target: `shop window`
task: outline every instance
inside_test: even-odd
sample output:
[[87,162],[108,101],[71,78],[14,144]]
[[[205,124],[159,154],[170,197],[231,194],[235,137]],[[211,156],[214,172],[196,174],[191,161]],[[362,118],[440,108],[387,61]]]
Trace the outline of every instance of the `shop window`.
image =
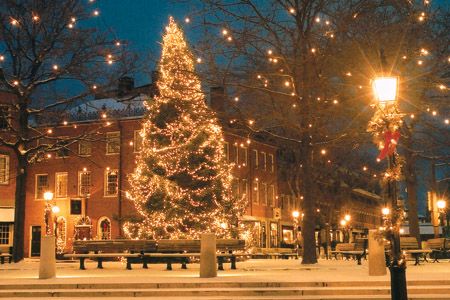
[[12,225],[7,223],[0,223],[0,245],[10,245],[12,244],[10,240],[12,235]]

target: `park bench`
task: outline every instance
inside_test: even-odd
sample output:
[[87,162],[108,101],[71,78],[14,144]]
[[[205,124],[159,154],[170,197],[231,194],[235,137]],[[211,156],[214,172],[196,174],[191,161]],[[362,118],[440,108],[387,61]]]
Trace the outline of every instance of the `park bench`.
[[268,259],[266,258],[275,259],[279,258],[283,259],[287,259],[292,258],[298,259],[298,254],[295,249],[291,248],[258,248],[252,253],[251,254],[251,258],[260,259]]
[[[181,269],[187,269],[187,265],[193,257],[196,259],[200,258],[200,254],[201,240],[167,239],[169,240],[160,240],[157,242],[156,253],[148,252],[144,252],[142,255],[143,263],[143,267],[146,268],[148,263],[154,261],[163,261],[167,264],[166,270],[172,270],[172,263],[181,263]],[[229,239],[216,239],[216,245],[218,265],[218,270],[224,270],[223,264],[226,260],[230,261],[231,269],[236,269],[236,258],[240,256],[248,256],[245,253],[239,254],[233,252],[236,251],[245,250],[245,240]]]
[[339,253],[345,257],[352,257],[356,260],[358,265],[361,265],[361,259],[366,257],[367,248],[368,244],[368,240],[365,238],[356,238],[354,243],[352,243],[353,247],[353,249],[349,250],[341,250]]
[[151,251],[156,251],[156,242],[153,240],[138,240],[118,239],[116,240],[98,240],[74,241],[73,248],[74,253],[70,254],[65,254],[64,257],[67,258],[79,259],[80,263],[80,269],[85,271],[85,260],[90,259],[97,260],[97,268],[102,269],[104,260],[115,258],[125,258],[127,262],[126,267],[127,269],[131,269],[132,261],[140,258],[144,252]]
[[415,237],[400,237],[400,247],[404,254],[411,255],[415,260],[415,265],[419,265],[420,263],[420,259],[422,256],[426,262],[427,260],[426,258],[427,254],[432,253],[432,250],[428,249],[421,249],[417,240]]
[[439,262],[438,259],[446,257],[448,252],[450,249],[446,248],[450,246],[449,241],[447,241],[447,243],[445,238],[434,238],[426,241],[427,247],[428,249],[432,250],[430,257],[433,258],[433,262]]
[[12,247],[6,247],[8,248],[2,247],[0,249],[0,260],[1,264],[3,264],[5,263],[5,259],[8,259],[8,262],[11,263],[12,261]]
[[341,259],[348,258],[348,254],[346,257],[343,253],[343,252],[348,251],[353,251],[355,247],[354,243],[337,243],[334,251],[333,249],[330,253],[330,255],[334,256],[334,257],[337,261],[339,256],[340,256],[343,258]]

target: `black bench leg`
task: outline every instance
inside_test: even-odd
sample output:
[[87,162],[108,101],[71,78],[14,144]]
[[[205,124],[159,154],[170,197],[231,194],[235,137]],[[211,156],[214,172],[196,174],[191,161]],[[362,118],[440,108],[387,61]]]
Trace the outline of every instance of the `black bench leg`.
[[236,265],[236,258],[237,257],[233,256],[230,258],[231,264],[231,269],[235,270],[236,268],[237,270]]
[[172,262],[169,260],[167,263],[166,271],[167,270],[172,270]]
[[80,259],[80,270],[86,270],[85,265],[85,259],[86,258],[82,257]]
[[415,261],[415,265],[419,265],[420,263],[419,259],[420,261],[420,256],[417,254],[414,255]]
[[10,256],[9,258],[9,262],[11,265],[12,261],[12,256]]
[[103,269],[103,264],[102,266],[103,259],[99,257],[97,260],[97,264],[98,262],[97,267],[99,269]]
[[4,264],[4,258],[2,255],[0,258],[1,264]]
[[142,257],[143,261],[143,269],[148,269],[148,267],[147,258],[144,256]]
[[223,257],[218,257],[218,270],[224,270],[223,263]]
[[132,268],[131,263],[131,258],[129,257],[127,257],[126,269],[129,270],[133,269]]
[[187,269],[187,267],[188,259],[186,258],[182,260],[181,269]]
[[358,255],[356,256],[357,260],[357,264],[360,265],[361,265],[361,263],[362,255]]

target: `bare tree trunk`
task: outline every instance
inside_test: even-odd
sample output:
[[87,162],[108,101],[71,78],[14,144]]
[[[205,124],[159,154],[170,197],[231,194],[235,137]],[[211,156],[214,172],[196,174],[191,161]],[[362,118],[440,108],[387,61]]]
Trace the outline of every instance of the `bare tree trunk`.
[[407,187],[408,213],[409,227],[409,231],[410,235],[416,237],[419,242],[421,241],[420,236],[420,232],[418,215],[417,196],[417,179],[415,167],[415,158],[412,152],[407,150],[405,153],[405,176]]
[[303,165],[303,176],[302,180],[303,184],[303,193],[304,199],[303,206],[304,214],[302,230],[304,242],[304,250],[302,264],[313,264],[317,263],[316,251],[315,228],[315,205],[313,175],[313,148],[309,144],[308,140],[307,146],[304,147],[305,155]]
[[18,262],[24,258],[24,234],[25,208],[26,192],[27,170],[28,163],[25,157],[17,155],[18,162],[17,167],[17,171],[15,195],[15,211],[14,224],[13,247],[13,253],[12,253],[14,262]]

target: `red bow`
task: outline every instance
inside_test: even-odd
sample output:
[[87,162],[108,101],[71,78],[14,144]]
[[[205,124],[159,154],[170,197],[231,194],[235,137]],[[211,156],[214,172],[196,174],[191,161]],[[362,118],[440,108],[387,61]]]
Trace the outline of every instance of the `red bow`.
[[394,153],[396,146],[400,137],[400,133],[397,131],[392,132],[387,130],[384,134],[384,140],[385,140],[383,149],[381,151],[378,157],[381,160],[385,158],[386,156],[391,155]]

